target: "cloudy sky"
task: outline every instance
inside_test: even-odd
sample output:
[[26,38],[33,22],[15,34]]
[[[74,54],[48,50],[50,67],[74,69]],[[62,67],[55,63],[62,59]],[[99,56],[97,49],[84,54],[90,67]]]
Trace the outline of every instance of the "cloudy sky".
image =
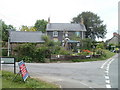
[[117,31],[118,29],[118,1],[120,0],[1,0],[0,3],[0,19],[2,19],[6,24],[10,24],[17,28],[18,28],[22,25],[33,26],[36,20],[40,19],[44,19],[47,20],[49,16],[51,19],[51,23],[70,23],[73,17],[77,17],[76,16],[84,11],[90,11],[96,14],[104,21],[103,23],[107,25],[107,32],[106,39],[108,39],[112,37],[112,33]]

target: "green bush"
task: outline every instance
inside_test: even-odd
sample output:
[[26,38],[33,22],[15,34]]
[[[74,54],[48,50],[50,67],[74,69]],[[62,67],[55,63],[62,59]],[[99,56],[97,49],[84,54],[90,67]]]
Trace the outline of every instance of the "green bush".
[[31,57],[33,55],[35,47],[36,46],[31,44],[25,43],[27,44],[24,44],[19,47],[19,51],[18,51],[21,55],[26,56],[30,56]]
[[22,58],[23,61],[28,62],[32,62],[32,57],[24,56]]
[[97,49],[102,48],[100,49],[105,49],[105,44],[103,43],[99,43],[96,47]]
[[2,56],[7,56],[8,50],[7,49],[3,49],[2,52]]
[[32,62],[33,60],[33,56],[35,49],[35,44],[30,43],[27,43],[19,45],[15,48],[14,47],[14,52],[17,54],[11,56],[15,56],[17,59],[17,61],[25,60],[23,61],[28,62]]
[[60,49],[59,54],[64,55],[69,55],[73,52],[63,49],[65,48],[61,48],[61,51]]
[[36,49],[34,55],[34,57],[35,61],[40,62],[46,62],[43,60],[46,60],[44,59],[50,57],[51,53],[50,49],[47,47],[40,47]]

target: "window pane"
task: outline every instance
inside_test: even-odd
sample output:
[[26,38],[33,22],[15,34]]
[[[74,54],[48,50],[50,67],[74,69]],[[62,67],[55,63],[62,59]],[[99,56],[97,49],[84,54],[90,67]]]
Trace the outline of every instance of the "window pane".
[[76,32],[76,36],[79,37],[80,36],[80,32]]
[[58,36],[58,32],[56,31],[53,32],[53,37],[57,37]]

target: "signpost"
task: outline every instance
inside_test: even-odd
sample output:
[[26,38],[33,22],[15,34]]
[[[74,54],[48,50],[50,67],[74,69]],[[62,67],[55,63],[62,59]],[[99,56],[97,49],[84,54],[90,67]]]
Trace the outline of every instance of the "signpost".
[[20,72],[24,81],[26,80],[29,75],[26,67],[24,62],[22,61],[21,60],[18,64],[20,69]]
[[0,63],[3,64],[14,64],[14,73],[16,73],[16,63],[14,62],[16,62],[14,57],[0,57]]

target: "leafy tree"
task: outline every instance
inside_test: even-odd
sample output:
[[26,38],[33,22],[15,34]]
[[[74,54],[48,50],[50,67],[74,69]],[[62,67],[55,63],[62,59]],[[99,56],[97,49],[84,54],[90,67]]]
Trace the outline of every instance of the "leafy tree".
[[37,30],[38,31],[40,31],[45,32],[46,30],[46,26],[48,22],[43,19],[41,20],[37,20],[34,26]]
[[86,32],[86,38],[92,38],[90,39],[95,40],[97,38],[104,38],[107,32],[106,27],[106,25],[101,24],[104,22],[99,18],[101,17],[97,16],[98,15],[91,12],[83,12],[76,17],[74,17],[71,23],[80,23],[81,19],[83,19],[84,23],[85,26],[87,31]]
[[86,38],[81,41],[82,43],[82,49],[89,49],[90,51],[92,44],[93,41],[91,39],[87,38]]
[[21,31],[37,31],[36,28],[31,26],[32,27],[25,26],[23,25],[20,30]]
[[98,50],[98,48],[105,49],[105,44],[103,42],[99,43],[96,47]]
[[3,22],[5,21],[0,20],[0,25],[1,23],[0,28],[0,33],[1,31],[0,36],[2,36],[2,40],[5,41],[9,40],[8,39],[9,30],[15,30],[15,28],[11,25],[7,25]]

